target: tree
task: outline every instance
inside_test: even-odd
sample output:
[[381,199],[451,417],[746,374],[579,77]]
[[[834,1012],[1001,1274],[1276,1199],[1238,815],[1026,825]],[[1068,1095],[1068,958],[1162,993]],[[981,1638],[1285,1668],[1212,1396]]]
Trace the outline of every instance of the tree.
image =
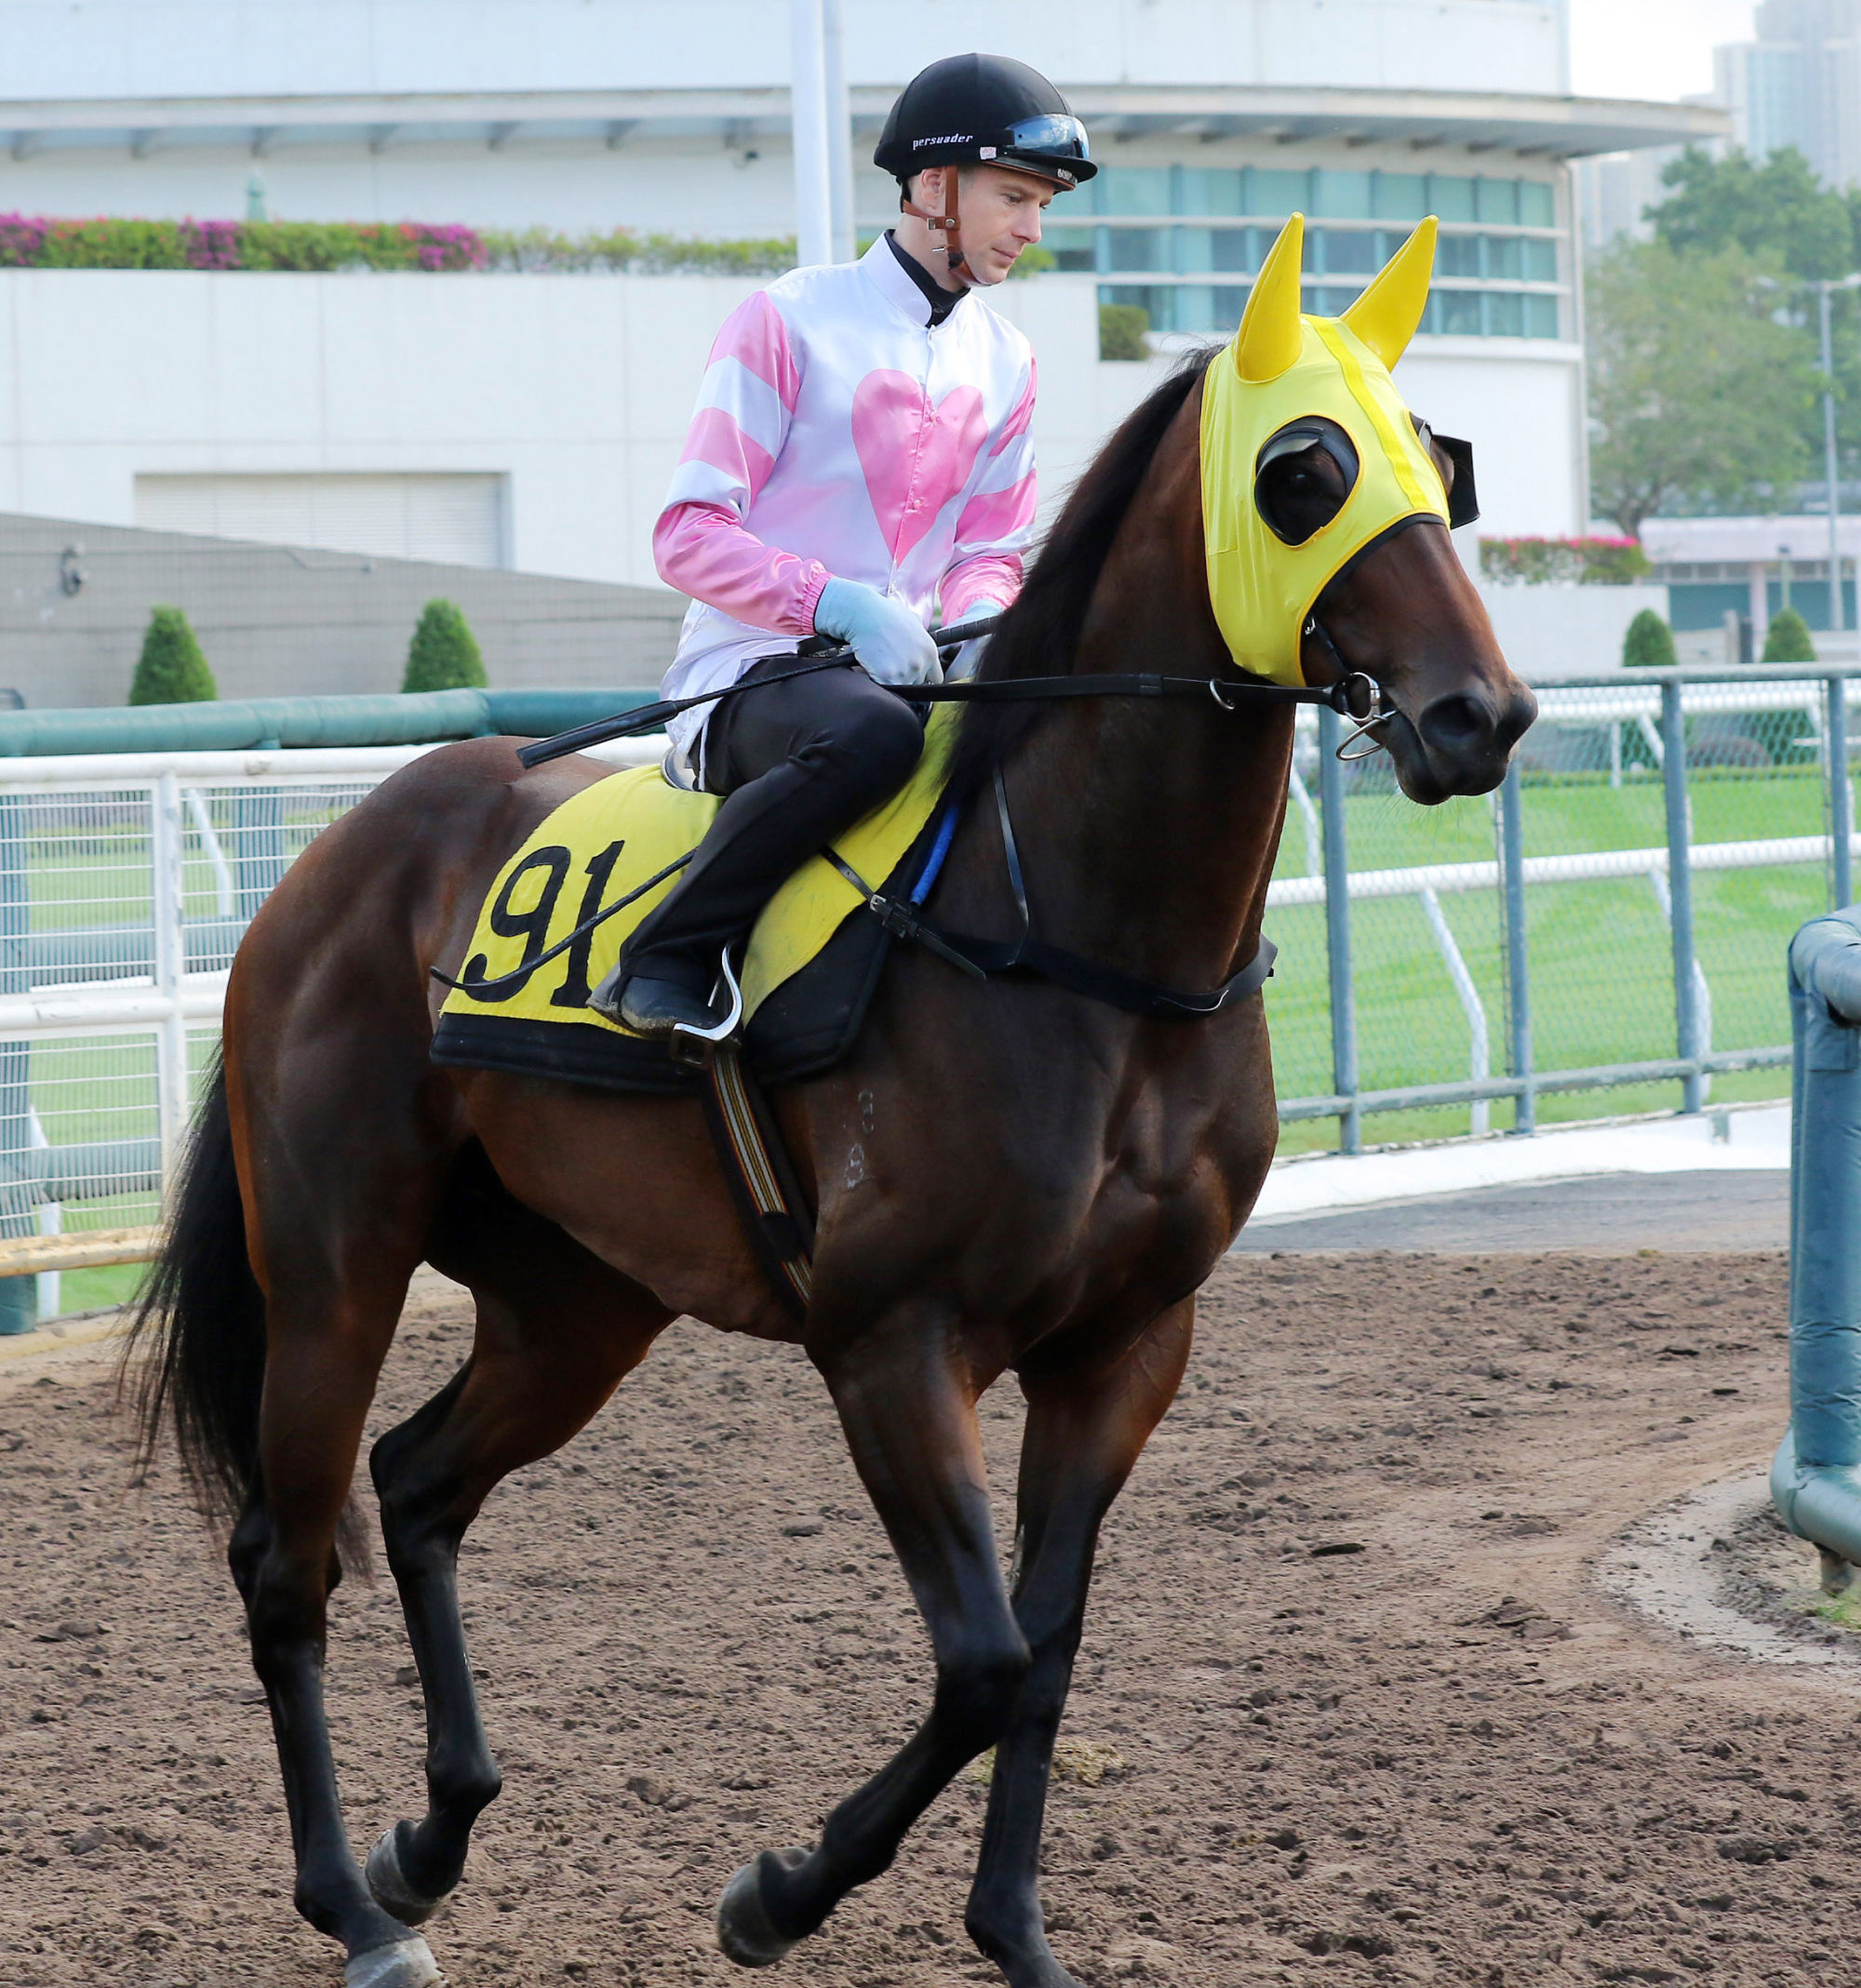
[[1802,616],[1793,608],[1785,607],[1771,620],[1761,660],[1765,663],[1813,662],[1816,660],[1810,631]]
[[1805,157],[1792,147],[1773,153],[1760,165],[1739,150],[1716,160],[1694,146],[1664,169],[1663,183],[1674,190],[1661,204],[1647,210],[1660,241],[1678,253],[1715,255],[1733,246],[1799,278],[1837,278],[1857,266],[1856,230],[1848,197],[1820,184]]
[[153,608],[127,700],[130,706],[217,700],[219,693],[213,675],[184,612],[177,607],[157,605]]
[[478,646],[460,607],[449,600],[435,598],[425,605],[410,644],[401,691],[410,693],[486,686],[487,678]]
[[1670,626],[1653,608],[1643,608],[1633,618],[1625,634],[1622,657],[1623,665],[1629,667],[1673,667],[1678,660]]
[[1148,341],[1149,315],[1143,307],[1118,304],[1102,304],[1099,309],[1100,359],[1105,361],[1141,361],[1151,355]]
[[1637,538],[1644,519],[1678,500],[1755,508],[1793,484],[1807,462],[1806,427],[1816,381],[1802,329],[1773,321],[1761,271],[1741,247],[1681,256],[1665,243],[1617,242],[1599,259],[1590,274],[1589,305],[1593,497],[1596,508]]

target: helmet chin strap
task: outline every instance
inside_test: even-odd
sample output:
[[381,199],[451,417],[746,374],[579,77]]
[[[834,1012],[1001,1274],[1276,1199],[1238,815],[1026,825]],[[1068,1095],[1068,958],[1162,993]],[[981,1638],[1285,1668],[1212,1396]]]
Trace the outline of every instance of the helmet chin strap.
[[932,231],[947,236],[943,246],[947,256],[950,274],[954,277],[974,276],[968,271],[959,237],[958,193],[960,169],[955,163],[944,167],[944,203],[942,215],[934,215],[917,206],[906,197],[900,200],[903,211],[926,222]]

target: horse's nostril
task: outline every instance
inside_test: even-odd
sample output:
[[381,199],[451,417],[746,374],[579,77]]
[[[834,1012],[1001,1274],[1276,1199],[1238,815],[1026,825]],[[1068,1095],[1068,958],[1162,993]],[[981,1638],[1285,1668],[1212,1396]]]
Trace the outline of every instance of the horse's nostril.
[[1426,707],[1417,720],[1417,729],[1429,749],[1446,754],[1461,755],[1482,751],[1491,745],[1495,728],[1490,713],[1483,701],[1465,693],[1439,697]]
[[1506,712],[1497,727],[1497,740],[1502,748],[1508,751],[1531,727],[1538,714],[1537,700],[1528,687],[1522,687],[1508,701]]

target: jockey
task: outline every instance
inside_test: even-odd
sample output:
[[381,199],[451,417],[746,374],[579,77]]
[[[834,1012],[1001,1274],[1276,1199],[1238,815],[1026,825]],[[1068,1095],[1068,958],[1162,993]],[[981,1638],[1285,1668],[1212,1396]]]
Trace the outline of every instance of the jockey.
[[770,639],[824,635],[848,644],[863,667],[824,670],[674,718],[670,769],[725,800],[677,887],[643,922],[592,1002],[599,1013],[643,1035],[715,1024],[708,999],[724,951],[745,938],[769,896],[810,856],[904,783],[922,751],[921,717],[889,688],[937,681],[940,660],[927,630],[997,612],[1016,597],[1037,504],[1030,422],[1037,384],[1027,340],[971,291],[994,287],[1041,233],[1041,213],[1053,195],[1094,175],[1084,130],[1051,84],[1019,61],[971,53],[931,64],[898,98],[873,159],[900,180],[901,220],[852,264],[798,269],[749,298],[726,322],[715,343],[680,466],[652,539],[659,575],[692,599],[663,694],[684,697],[794,666],[792,653],[772,657]]

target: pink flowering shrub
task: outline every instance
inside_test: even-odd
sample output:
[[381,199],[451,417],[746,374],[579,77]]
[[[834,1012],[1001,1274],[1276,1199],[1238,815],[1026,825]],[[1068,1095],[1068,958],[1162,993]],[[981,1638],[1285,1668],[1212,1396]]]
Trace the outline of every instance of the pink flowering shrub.
[[0,267],[32,267],[37,265],[41,258],[49,224],[44,219],[31,218],[16,212],[0,216]]
[[1575,538],[1482,538],[1479,541],[1481,577],[1500,582],[1538,583],[1627,584],[1643,578],[1653,569],[1638,539],[1602,536]]

